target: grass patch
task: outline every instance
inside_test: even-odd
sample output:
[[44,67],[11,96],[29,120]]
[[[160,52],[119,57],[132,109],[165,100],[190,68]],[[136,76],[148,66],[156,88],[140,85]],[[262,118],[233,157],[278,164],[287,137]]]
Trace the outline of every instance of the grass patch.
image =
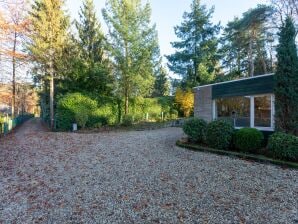
[[210,148],[205,146],[201,146],[199,145],[186,142],[183,142],[178,140],[176,143],[177,146],[184,148],[190,149],[195,151],[199,151],[212,153],[229,156],[236,157],[243,159],[260,162],[263,163],[268,163],[281,166],[284,167],[298,169],[298,163],[273,159],[265,156],[263,155],[258,155],[245,153],[232,151],[227,151]]

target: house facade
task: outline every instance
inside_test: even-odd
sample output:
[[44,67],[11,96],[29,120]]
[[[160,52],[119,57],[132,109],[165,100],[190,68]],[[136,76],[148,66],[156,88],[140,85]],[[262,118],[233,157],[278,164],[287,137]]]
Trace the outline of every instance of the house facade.
[[274,131],[274,115],[275,111],[274,100],[274,74],[267,74],[258,76],[236,80],[224,82],[201,86],[199,86],[194,89],[195,93],[195,98],[194,113],[195,117],[199,117],[209,122],[218,119],[223,119],[232,122],[235,128],[251,127],[256,128],[262,131],[270,132]]

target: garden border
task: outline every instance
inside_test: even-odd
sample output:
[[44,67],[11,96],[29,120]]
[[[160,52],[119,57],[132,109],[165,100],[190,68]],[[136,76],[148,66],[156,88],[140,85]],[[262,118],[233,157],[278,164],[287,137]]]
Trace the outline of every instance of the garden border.
[[189,143],[181,142],[179,139],[176,143],[176,145],[182,148],[185,148],[197,151],[212,153],[220,155],[228,156],[232,157],[238,157],[238,158],[250,160],[262,163],[268,163],[276,165],[285,167],[290,168],[298,169],[298,163],[286,161],[278,160],[266,157],[262,155],[245,154],[245,153],[230,151],[225,151],[207,147],[193,144]]

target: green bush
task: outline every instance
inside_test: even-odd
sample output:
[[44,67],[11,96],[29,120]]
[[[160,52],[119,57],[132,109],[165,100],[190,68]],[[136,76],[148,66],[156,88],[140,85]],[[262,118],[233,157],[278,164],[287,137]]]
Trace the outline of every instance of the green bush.
[[113,125],[117,123],[118,121],[118,116],[117,105],[112,102],[111,102],[101,105],[96,111],[96,116],[101,117],[99,118],[103,121],[100,121],[104,124],[102,125]]
[[234,131],[232,124],[223,120],[218,120],[210,122],[207,126],[207,132],[206,137],[207,143],[209,146],[214,148],[223,150],[228,149],[231,143],[232,138]]
[[264,136],[262,132],[254,128],[242,128],[235,133],[234,137],[234,141],[236,149],[246,152],[256,152],[261,148],[263,140],[264,140]]
[[199,142],[202,143],[205,139],[206,136],[207,122],[201,119],[195,118],[190,118],[184,123],[183,128],[184,133],[188,136],[191,141]]
[[268,148],[269,152],[274,158],[298,162],[298,137],[293,135],[277,132],[270,136],[268,144]]
[[76,122],[75,115],[80,113],[83,107],[87,112],[88,118],[91,113],[91,112],[96,110],[97,108],[97,102],[94,100],[80,93],[70,93],[59,99],[57,105],[56,117],[57,121],[57,128],[61,130],[70,130],[72,126],[72,123]]
[[173,109],[170,111],[170,119],[174,119],[174,120],[178,118],[179,112],[177,110]]
[[148,112],[149,120],[154,121],[160,121],[161,119],[161,114],[163,111],[164,115],[164,119],[170,119],[170,111],[172,110],[173,106],[173,97],[168,97],[148,98],[138,97],[134,99],[131,99],[130,104],[130,114],[134,116],[135,120],[133,121],[137,122],[142,118],[141,120],[145,119]]
[[109,119],[103,115],[102,115],[103,113],[101,109],[97,109],[97,110],[91,112],[89,116],[89,118],[87,124],[88,127],[96,128],[110,124],[109,123]]
[[133,115],[127,114],[129,115],[124,115],[122,119],[122,125],[127,127],[132,125],[134,121],[133,120]]
[[88,120],[88,113],[89,113],[86,109],[82,108],[81,108],[76,111],[75,112],[75,120],[79,127],[84,128],[85,128],[86,124]]

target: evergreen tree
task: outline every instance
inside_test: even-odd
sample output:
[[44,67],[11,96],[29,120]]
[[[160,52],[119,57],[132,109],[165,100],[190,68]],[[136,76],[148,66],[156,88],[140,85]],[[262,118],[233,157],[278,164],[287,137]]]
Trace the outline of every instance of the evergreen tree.
[[193,0],[190,12],[185,12],[183,16],[183,21],[181,25],[175,27],[175,34],[181,41],[171,43],[176,50],[174,54],[167,56],[169,62],[168,65],[171,71],[182,76],[188,87],[191,87],[209,82],[213,79],[216,66],[218,62],[216,54],[218,41],[216,35],[219,33],[220,27],[219,25],[214,25],[210,22],[214,9],[207,10],[205,5],[201,5],[199,0]]
[[267,73],[266,52],[264,49],[266,37],[266,24],[267,20],[271,17],[272,13],[272,7],[265,5],[259,5],[255,8],[251,9],[244,13],[242,18],[238,21],[235,27],[239,34],[245,35],[244,43],[247,49],[248,73],[249,76],[253,76],[256,74],[255,67],[256,60],[260,62],[263,72],[261,73]]
[[298,63],[297,48],[295,44],[296,31],[292,19],[288,16],[284,24],[281,29],[279,35],[279,44],[277,48],[277,57],[278,61],[277,66],[277,70],[275,76],[275,101],[276,113],[275,117],[277,129],[284,131],[288,133],[292,133],[298,135]]
[[64,4],[64,0],[35,0],[32,8],[30,21],[31,19],[32,32],[28,48],[32,56],[37,64],[36,69],[38,68],[40,76],[36,77],[41,83],[46,85],[50,84],[50,87],[45,86],[45,90],[49,89],[50,107],[50,120],[51,128],[54,129],[54,79],[59,75],[58,72],[59,62],[62,58],[64,46],[67,38],[68,18],[62,8]]
[[80,10],[79,17],[80,15],[80,21],[74,21],[78,32],[78,38],[74,37],[70,39],[66,54],[64,58],[63,66],[68,65],[68,68],[65,73],[61,88],[65,92],[81,92],[92,93],[98,96],[110,95],[113,87],[113,81],[111,71],[111,66],[105,50],[106,44],[105,38],[103,33],[101,30],[101,26],[96,16],[93,0],[84,0],[83,5]]
[[229,22],[224,29],[222,36],[220,39],[221,48],[219,49],[219,53],[221,57],[222,61],[222,65],[229,74],[233,73],[233,74],[237,73],[239,74],[248,72],[247,65],[247,59],[246,61],[247,53],[247,41],[248,43],[247,37],[244,32],[240,32],[237,26],[239,21],[238,17],[233,19],[235,20]]
[[80,48],[81,52],[81,58],[85,60],[91,68],[95,63],[100,62],[100,63],[104,61],[104,35],[101,30],[101,26],[96,16],[93,0],[84,0],[83,5],[80,10],[79,14],[80,20],[75,22],[79,37],[78,44]]
[[158,97],[165,96],[169,95],[170,87],[168,76],[168,74],[166,70],[163,66],[160,66],[158,70],[158,72],[155,79],[154,89],[153,93],[153,97]]
[[142,5],[141,0],[108,0],[105,9],[103,9],[103,16],[109,28],[109,40],[110,52],[115,62],[117,70],[118,88],[119,95],[124,98],[125,106],[124,110],[127,115],[129,112],[129,99],[139,96],[151,96],[154,83],[154,67],[156,66],[159,54],[159,50],[157,36],[157,32],[155,26],[150,26],[151,8],[149,4]]

